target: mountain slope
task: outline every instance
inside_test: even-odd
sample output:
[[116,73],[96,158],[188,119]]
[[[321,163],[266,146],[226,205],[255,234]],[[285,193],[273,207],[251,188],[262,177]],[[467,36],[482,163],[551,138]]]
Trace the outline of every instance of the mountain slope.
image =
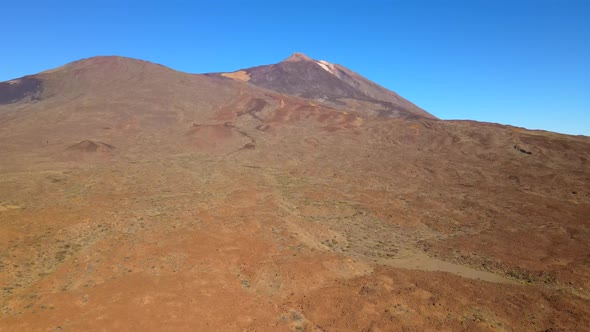
[[[284,127],[304,123],[310,128],[317,126],[326,130],[355,127],[362,121],[358,115],[316,104],[304,99],[272,92],[253,86],[207,76],[183,73],[149,62],[119,57],[96,57],[75,62],[59,68],[0,85],[0,95],[6,95],[6,102],[0,110],[0,121],[5,129],[0,134],[4,149],[0,152],[26,151],[31,152],[35,149],[48,153],[65,145],[70,145],[89,140],[108,143],[108,139],[117,141],[117,147],[126,147],[132,151],[143,152],[162,150],[182,152],[201,149],[227,152],[237,150],[250,142],[249,138],[238,131],[254,136],[264,131],[271,133]],[[28,81],[35,82],[32,90],[14,91],[13,86],[26,86]]]
[[353,108],[350,99],[365,103],[358,110],[365,112],[372,111],[381,116],[405,118],[421,118],[434,119],[435,117],[393,92],[382,87],[354,72],[344,67],[321,60],[314,60],[301,53],[295,53],[288,58],[277,64],[256,67],[244,69],[231,73],[210,74],[229,78],[240,81],[246,81],[252,84],[282,93],[330,103],[334,106],[345,105],[349,108]]

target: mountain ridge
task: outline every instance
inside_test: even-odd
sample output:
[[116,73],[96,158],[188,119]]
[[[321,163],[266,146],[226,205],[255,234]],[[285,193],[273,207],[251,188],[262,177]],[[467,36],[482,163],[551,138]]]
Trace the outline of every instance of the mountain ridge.
[[62,80],[63,91],[69,92],[77,89],[76,85],[81,83],[96,86],[106,83],[110,80],[137,80],[147,75],[156,79],[160,75],[171,75],[175,73],[200,77],[209,77],[224,78],[243,83],[247,82],[252,85],[280,93],[313,100],[324,103],[329,106],[356,111],[365,115],[380,118],[393,118],[438,119],[397,94],[340,65],[330,63],[323,60],[315,60],[302,53],[296,52],[279,63],[248,68],[232,72],[195,74],[179,71],[163,65],[144,60],[120,56],[98,56],[77,60],[55,68],[9,81],[0,83],[0,103],[11,103],[27,97],[38,99],[45,86],[42,81],[62,75],[70,75],[68,80]]

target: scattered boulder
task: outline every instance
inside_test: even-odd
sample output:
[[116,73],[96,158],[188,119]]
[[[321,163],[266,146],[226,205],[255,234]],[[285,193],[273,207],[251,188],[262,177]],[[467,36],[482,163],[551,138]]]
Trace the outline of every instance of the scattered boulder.
[[530,151],[528,151],[522,148],[518,145],[514,145],[514,149],[522,153],[530,155],[533,153]]

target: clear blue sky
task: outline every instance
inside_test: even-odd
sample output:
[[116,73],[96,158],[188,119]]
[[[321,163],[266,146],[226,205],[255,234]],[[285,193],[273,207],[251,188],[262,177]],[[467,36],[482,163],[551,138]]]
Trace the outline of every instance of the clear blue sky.
[[196,73],[224,71],[277,62],[298,50],[314,58],[341,64],[398,93],[442,119],[472,119],[568,133],[590,135],[590,0],[553,0],[373,1],[163,1],[88,0],[84,1],[30,0],[26,1],[4,1],[0,9],[2,28],[0,59],[0,81],[38,72],[82,58],[98,55],[120,55],[153,61],[179,70]]

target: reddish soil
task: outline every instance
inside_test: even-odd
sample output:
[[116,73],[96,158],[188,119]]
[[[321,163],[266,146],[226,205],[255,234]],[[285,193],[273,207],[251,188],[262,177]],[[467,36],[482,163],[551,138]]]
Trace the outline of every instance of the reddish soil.
[[359,100],[352,109],[281,94],[224,78],[185,74],[141,61],[108,57],[80,61],[37,76],[44,88],[35,102],[27,98],[0,106],[0,331],[186,330],[235,331],[586,331],[590,325],[590,185],[590,139],[484,123],[427,119],[378,118],[354,110],[369,102]]

